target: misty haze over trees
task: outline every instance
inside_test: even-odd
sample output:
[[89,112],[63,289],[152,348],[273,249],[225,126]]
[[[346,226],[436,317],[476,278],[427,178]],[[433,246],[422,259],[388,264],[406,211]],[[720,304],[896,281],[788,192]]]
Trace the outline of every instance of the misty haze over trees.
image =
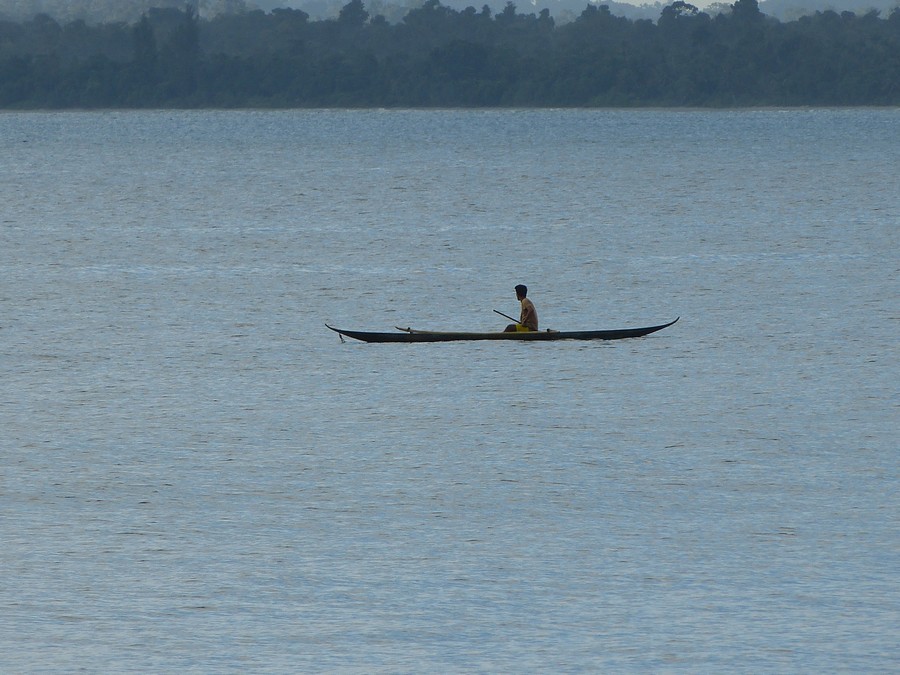
[[[261,9],[267,13],[280,8],[302,9],[313,20],[336,19],[346,0],[0,0],[0,20],[29,21],[39,14],[45,14],[61,24],[82,20],[89,24],[125,22],[133,24],[152,8],[167,8],[182,9],[189,3],[203,20],[223,14],[239,14]],[[829,10],[839,13],[847,10],[862,15],[876,9],[885,16],[900,5],[900,0],[761,0],[759,7],[763,14],[786,21]],[[590,4],[606,4],[613,15],[634,19],[658,19],[666,4],[658,0],[607,1],[594,0]],[[546,8],[558,25],[572,21],[586,8],[587,0],[528,0],[528,11],[537,14]],[[410,10],[420,8],[425,0],[369,0],[364,4],[371,16],[384,16],[390,23],[399,23]],[[710,3],[706,0],[702,10],[712,15],[730,11],[730,5],[723,0]],[[487,6],[494,13],[502,12],[507,0],[487,0],[478,3],[478,7]],[[442,0],[446,7],[462,12],[471,4],[470,0]]]
[[548,9],[525,15],[510,1],[496,14],[489,7],[456,9],[435,0],[409,10],[396,22],[374,13],[360,0],[349,0],[334,19],[313,20],[302,9],[244,10],[243,0],[205,0],[199,6],[147,8],[138,20],[91,24],[81,18],[63,23],[43,13],[25,21],[0,20],[0,108],[186,107],[705,106],[808,105],[900,105],[900,10],[887,15],[821,12],[785,23],[762,14],[756,0],[739,0],[710,14],[680,0],[662,8],[658,21],[615,16],[608,7],[588,4],[570,23],[557,23]]

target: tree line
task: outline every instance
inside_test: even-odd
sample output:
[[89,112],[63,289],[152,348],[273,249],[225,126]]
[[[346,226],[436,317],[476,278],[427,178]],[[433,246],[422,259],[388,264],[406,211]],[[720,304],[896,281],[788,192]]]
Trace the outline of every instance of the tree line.
[[0,22],[0,107],[8,109],[56,108],[263,107],[560,107],[685,106],[704,107],[874,105],[900,105],[900,9],[888,15],[821,12],[785,23],[760,14],[757,0],[737,0],[728,11],[712,16],[681,0],[665,7],[656,22],[613,16],[607,7],[589,4],[575,21],[558,26],[547,10],[523,15],[511,1],[499,12],[471,7],[458,11],[430,0],[392,24],[381,15],[371,16],[361,0],[349,0],[337,18],[312,22],[304,11],[291,9],[225,14],[201,20],[194,9],[151,9],[135,24],[88,25],[80,20],[61,25],[44,14],[24,23]]

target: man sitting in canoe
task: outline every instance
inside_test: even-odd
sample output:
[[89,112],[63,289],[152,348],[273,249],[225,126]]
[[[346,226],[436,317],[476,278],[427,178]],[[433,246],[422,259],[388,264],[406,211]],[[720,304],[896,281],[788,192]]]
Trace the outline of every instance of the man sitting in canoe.
[[518,323],[510,324],[505,328],[504,332],[517,332],[538,331],[538,318],[535,307],[531,300],[527,298],[527,286],[520,284],[515,287],[517,298],[521,304],[521,309],[520,318]]

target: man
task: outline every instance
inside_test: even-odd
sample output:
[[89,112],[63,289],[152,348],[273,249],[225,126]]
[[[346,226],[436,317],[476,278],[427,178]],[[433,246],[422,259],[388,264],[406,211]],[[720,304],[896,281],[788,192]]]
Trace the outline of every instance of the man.
[[506,327],[504,332],[509,332],[538,331],[538,318],[535,307],[531,300],[527,298],[527,287],[520,284],[515,287],[517,298],[521,304],[521,310],[519,324],[511,324]]

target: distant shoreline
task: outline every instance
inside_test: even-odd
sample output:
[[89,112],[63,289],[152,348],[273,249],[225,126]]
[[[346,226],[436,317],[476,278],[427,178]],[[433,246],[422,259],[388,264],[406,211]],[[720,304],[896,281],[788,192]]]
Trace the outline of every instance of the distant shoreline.
[[191,10],[153,10],[133,26],[121,24],[92,27],[79,23],[61,26],[46,16],[25,24],[7,24],[0,59],[0,109],[162,109],[475,108],[614,108],[740,109],[755,108],[888,107],[900,105],[900,45],[900,9],[888,19],[827,11],[785,24],[761,14],[757,0],[737,0],[727,13],[713,17],[682,1],[666,6],[657,23],[614,16],[606,6],[589,5],[573,22],[558,26],[548,12],[521,14],[511,2],[497,15],[488,9],[456,11],[435,0],[409,12],[397,25],[369,15],[362,0],[349,0],[337,20],[313,21],[301,10],[226,16],[205,22]]

